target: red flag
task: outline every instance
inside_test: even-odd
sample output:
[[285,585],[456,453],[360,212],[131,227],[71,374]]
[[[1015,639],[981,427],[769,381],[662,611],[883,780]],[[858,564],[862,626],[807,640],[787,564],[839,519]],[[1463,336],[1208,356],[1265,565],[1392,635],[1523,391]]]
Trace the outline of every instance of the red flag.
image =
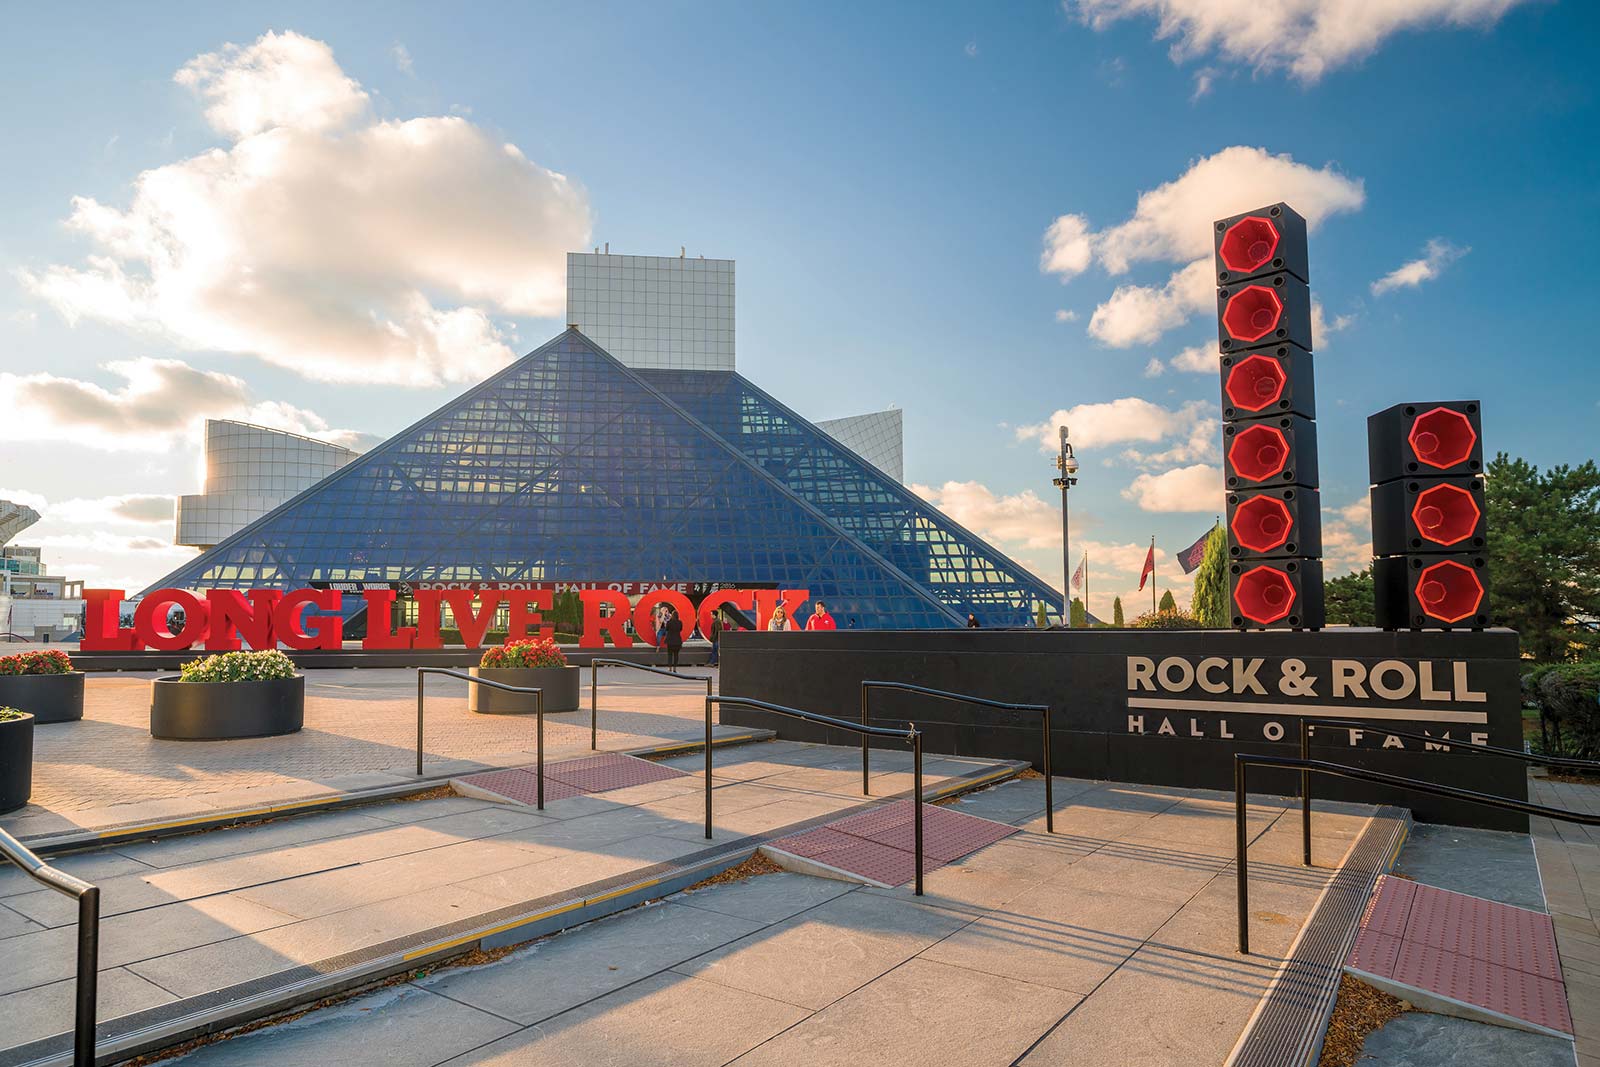
[[1153,540],[1142,569],[1139,586],[1139,591],[1143,589],[1146,581],[1153,573],[1155,569],[1154,550]]
[[1085,573],[1087,558],[1086,552],[1080,564],[1076,570],[1072,578],[1071,585],[1074,590],[1081,589]]

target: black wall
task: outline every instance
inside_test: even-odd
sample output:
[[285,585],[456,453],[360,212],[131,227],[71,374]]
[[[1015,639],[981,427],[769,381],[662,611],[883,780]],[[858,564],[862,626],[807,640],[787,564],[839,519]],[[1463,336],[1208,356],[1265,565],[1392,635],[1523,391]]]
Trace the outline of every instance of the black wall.
[[[724,634],[720,692],[856,720],[861,712],[861,682],[866,679],[900,681],[1009,701],[1051,705],[1055,775],[1232,790],[1235,751],[1297,755],[1300,717],[1347,717],[1366,734],[1354,746],[1347,731],[1318,732],[1312,756],[1516,799],[1526,799],[1526,767],[1513,759],[1460,751],[1474,735],[1492,745],[1521,749],[1518,640],[1515,632],[1398,632],[1337,628],[1318,632],[1063,630],[736,632]],[[872,722],[898,726],[912,719],[926,732],[926,752],[1026,759],[1039,767],[1043,746],[1039,716],[988,710],[890,690],[872,694]],[[1526,831],[1525,816],[1318,774],[1311,785],[1315,796],[1408,806],[1420,820]],[[859,746],[857,735],[748,709],[723,707],[722,722],[773,729],[784,738]],[[1258,767],[1251,772],[1251,792],[1297,795],[1298,775]],[[1462,741],[1448,752],[1424,751],[1424,743],[1384,736],[1383,725]],[[1141,682],[1130,692],[1130,658],[1152,660],[1151,691]],[[1209,685],[1227,684],[1227,693],[1206,692],[1190,674],[1206,657],[1221,657],[1204,675]],[[1336,666],[1365,689],[1333,693]],[[1233,693],[1235,664],[1265,692],[1244,684]],[[1381,664],[1388,697],[1374,687],[1369,674]],[[1173,703],[1174,707],[1137,706],[1139,701]],[[1169,687],[1158,681],[1164,665]]]

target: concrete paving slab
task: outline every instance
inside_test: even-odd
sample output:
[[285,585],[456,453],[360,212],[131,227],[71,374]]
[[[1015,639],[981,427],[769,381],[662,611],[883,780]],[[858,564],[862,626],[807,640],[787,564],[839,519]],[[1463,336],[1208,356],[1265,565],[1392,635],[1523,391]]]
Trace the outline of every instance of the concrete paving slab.
[[759,922],[669,902],[638,909],[540,941],[490,966],[444,971],[422,983],[424,988],[525,1025],[538,1023],[762,928]]
[[1174,906],[1166,901],[1127,895],[1080,891],[1064,893],[1052,885],[1040,885],[1017,896],[1000,908],[922,952],[923,959],[1086,995],[1138,949],[1174,914]]
[[649,1064],[653,1067],[720,1067],[806,1016],[803,1009],[736,990],[721,988],[681,975],[666,973],[647,978],[535,1027],[531,1027],[451,1061],[444,1067],[569,1067],[575,1063],[598,1067],[620,1067]]
[[[152,867],[120,852],[108,851],[64,856],[50,859],[51,865],[65,872],[94,883],[132,873],[152,871]],[[18,868],[6,863],[0,867],[0,899],[38,891],[41,885]]]
[[1113,892],[1181,903],[1189,899],[1229,864],[1224,858],[1158,845],[1126,845],[1114,842],[1062,870],[1051,882],[1064,891],[1079,889]]
[[237,857],[253,852],[270,851],[386,828],[393,823],[379,816],[380,805],[373,808],[312,815],[229,829],[225,832],[205,832],[167,838],[157,841],[119,846],[118,851],[149,867],[170,868],[226,857]]
[[723,986],[735,988],[818,1010],[898,965],[969,922],[967,917],[894,899],[853,891],[751,936],[678,966],[677,970]]
[[377,804],[356,810],[361,814],[384,822],[412,824],[449,815],[479,810],[489,806],[491,802],[475,798],[460,796],[449,796],[386,804]]
[[[104,920],[100,927],[99,962],[104,969],[266,930],[293,921],[292,917],[252,903],[224,896],[171,904]],[[75,972],[76,926],[54,928],[9,939],[4,954],[0,954],[0,994],[30,988],[71,976]]]
[[[0,1032],[0,1048],[23,1044],[73,1030],[76,990],[75,977],[0,996],[0,1018],[5,1020]],[[97,989],[97,1019],[104,1021],[174,1001],[177,997],[123,968],[117,967],[100,971]]]
[[750,878],[730,884],[726,883],[691,892],[682,893],[669,898],[672,902],[686,906],[697,907],[762,923],[775,923],[832,899],[850,890],[846,883],[783,872]]
[[862,1063],[882,1067],[923,1067],[930,1064],[982,1063],[1006,1064],[1026,1050],[1039,1033],[1072,1009],[1079,999],[1076,994],[947,966],[918,957],[734,1061],[740,1067],[856,1067]]
[[145,958],[129,966],[135,973],[180,996],[189,997],[400,937],[492,910],[504,903],[453,885],[312,919],[290,922],[255,934]]
[[1180,951],[1157,946],[1142,947],[1020,1062],[1031,1067],[1040,1067],[1100,1061],[1109,1064],[1137,1064],[1141,1067],[1186,1067],[1224,1063],[1276,971],[1276,962]]
[[1414,880],[1448,890],[1543,912],[1545,907],[1533,845],[1529,835],[1428,824],[1414,824],[1396,862],[1396,870]]
[[515,1024],[412,985],[380,991],[358,1005],[345,1005],[320,1014],[312,1026],[304,1018],[196,1050],[176,1061],[188,1067],[255,1067],[264,1063],[280,1067],[390,1067],[397,1064],[432,1064],[483,1045],[518,1029]]
[[[17,911],[0,904],[0,940],[43,929],[46,924],[33,921]],[[26,899],[30,893],[13,899]]]

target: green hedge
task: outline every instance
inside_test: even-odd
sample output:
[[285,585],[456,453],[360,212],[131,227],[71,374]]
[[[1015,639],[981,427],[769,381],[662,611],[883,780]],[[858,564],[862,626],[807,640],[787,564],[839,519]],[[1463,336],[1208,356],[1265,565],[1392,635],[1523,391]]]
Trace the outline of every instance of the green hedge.
[[1600,758],[1600,660],[1581,663],[1550,665],[1534,669],[1524,679],[1524,691],[1533,697],[1549,732],[1551,754],[1592,760]]

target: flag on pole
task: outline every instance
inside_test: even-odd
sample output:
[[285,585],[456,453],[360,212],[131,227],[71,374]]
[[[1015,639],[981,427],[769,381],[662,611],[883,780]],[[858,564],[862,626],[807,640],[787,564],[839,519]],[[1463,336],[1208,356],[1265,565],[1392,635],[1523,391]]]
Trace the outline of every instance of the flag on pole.
[[1154,549],[1154,542],[1152,538],[1152,543],[1143,566],[1140,577],[1139,590],[1143,589],[1147,580],[1152,576],[1155,570]]
[[1206,544],[1215,528],[1215,524],[1202,535],[1190,546],[1179,553],[1177,558],[1185,574],[1191,573],[1198,568],[1203,560]]
[[1072,589],[1077,590],[1082,588],[1085,572],[1087,560],[1087,553],[1085,553],[1081,561],[1079,566],[1075,571],[1072,577],[1071,584]]

